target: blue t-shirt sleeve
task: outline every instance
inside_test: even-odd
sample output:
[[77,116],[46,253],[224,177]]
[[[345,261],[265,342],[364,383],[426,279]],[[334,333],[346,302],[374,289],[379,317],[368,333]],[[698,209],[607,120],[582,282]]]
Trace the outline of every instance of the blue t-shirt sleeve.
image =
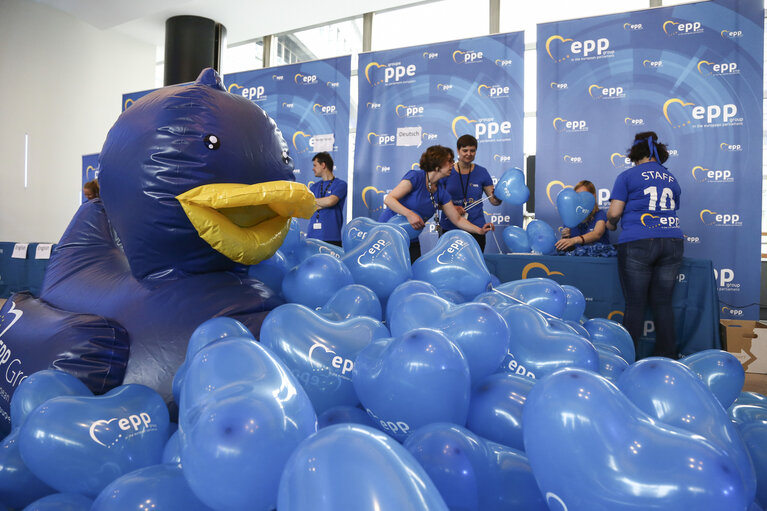
[[610,200],[619,200],[624,202],[628,202],[628,192],[626,176],[625,172],[622,173],[616,178],[610,198]]
[[435,199],[439,205],[443,205],[447,203],[452,201],[452,198],[448,192],[446,185],[440,182],[437,188]]
[[406,180],[410,181],[413,188],[415,190],[420,180],[419,178],[420,176],[416,173],[423,171],[410,170],[403,176],[402,180]]
[[331,194],[337,196],[341,202],[346,196],[347,194],[347,184],[345,181],[338,179],[333,180],[333,185],[331,189]]
[[607,222],[607,216],[605,211],[603,210],[598,210],[594,217],[594,224],[595,226],[597,222],[601,220],[602,221]]

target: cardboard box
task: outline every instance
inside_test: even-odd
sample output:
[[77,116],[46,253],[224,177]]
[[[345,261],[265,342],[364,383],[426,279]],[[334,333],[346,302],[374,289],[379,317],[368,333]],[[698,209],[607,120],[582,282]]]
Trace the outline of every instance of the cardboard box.
[[724,349],[738,358],[747,373],[754,373],[767,374],[767,326],[759,321],[745,320],[720,320],[720,333]]

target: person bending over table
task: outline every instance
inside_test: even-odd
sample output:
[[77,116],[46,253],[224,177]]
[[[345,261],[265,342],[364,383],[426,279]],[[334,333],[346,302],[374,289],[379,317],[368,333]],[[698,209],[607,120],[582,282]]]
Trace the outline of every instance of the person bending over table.
[[[483,207],[481,203],[483,193],[487,195],[489,202],[497,207],[502,201],[495,196],[492,178],[486,168],[473,163],[475,158],[478,144],[477,140],[473,135],[465,134],[458,138],[457,143],[458,159],[455,163],[455,170],[445,180],[445,185],[459,214],[478,227],[482,227],[485,223]],[[440,227],[444,233],[457,228],[443,212],[440,221]],[[484,234],[471,233],[479,244],[481,252],[485,250],[486,238]]]
[[607,229],[614,230],[620,218],[622,229],[618,242],[618,271],[626,305],[623,323],[637,346],[641,334],[648,300],[653,314],[656,340],[653,355],[678,358],[672,302],[672,296],[683,254],[683,238],[676,212],[680,205],[681,188],[675,176],[663,165],[669,155],[665,145],[658,142],[656,132],[648,131],[636,135],[627,157],[636,165],[621,173],[616,179],[610,198],[611,202],[607,215]]
[[[403,178],[385,198],[384,203],[388,208],[380,215],[379,222],[386,222],[397,213],[404,216],[415,230],[423,229],[426,220],[432,217],[437,221],[437,212],[440,208],[455,226],[470,233],[482,235],[495,228],[492,223],[487,223],[480,227],[473,224],[461,216],[458,210],[453,204],[447,190],[440,181],[450,175],[454,159],[453,151],[445,146],[436,145],[427,148],[420,158],[420,170],[409,170]],[[416,238],[410,242],[410,252],[411,264],[421,255],[420,241]]]
[[578,193],[586,191],[590,192],[595,198],[595,204],[593,209],[587,218],[582,222],[572,229],[566,227],[562,229],[562,237],[555,245],[556,249],[562,251],[570,250],[576,245],[584,245],[596,243],[610,245],[609,236],[606,229],[607,216],[605,212],[599,209],[595,186],[591,181],[583,180],[575,184],[574,191]]

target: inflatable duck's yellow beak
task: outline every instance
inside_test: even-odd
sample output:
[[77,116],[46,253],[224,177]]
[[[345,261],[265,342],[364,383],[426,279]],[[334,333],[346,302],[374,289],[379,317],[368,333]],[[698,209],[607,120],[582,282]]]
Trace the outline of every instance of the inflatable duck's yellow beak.
[[223,183],[199,186],[177,196],[187,216],[201,237],[216,250],[234,261],[249,265],[256,264],[272,256],[281,245],[289,229],[292,217],[309,218],[316,210],[315,197],[304,184],[287,181],[273,181],[251,185]]

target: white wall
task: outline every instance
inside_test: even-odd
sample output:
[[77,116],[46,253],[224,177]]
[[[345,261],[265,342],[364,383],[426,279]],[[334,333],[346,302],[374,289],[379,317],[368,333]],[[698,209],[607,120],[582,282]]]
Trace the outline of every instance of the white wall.
[[[0,0],[0,241],[58,241],[79,205],[82,154],[100,152],[106,133],[120,113],[122,93],[154,88],[155,47],[111,30],[102,31],[61,12],[27,0]],[[24,134],[29,134],[28,187],[24,187]]]

